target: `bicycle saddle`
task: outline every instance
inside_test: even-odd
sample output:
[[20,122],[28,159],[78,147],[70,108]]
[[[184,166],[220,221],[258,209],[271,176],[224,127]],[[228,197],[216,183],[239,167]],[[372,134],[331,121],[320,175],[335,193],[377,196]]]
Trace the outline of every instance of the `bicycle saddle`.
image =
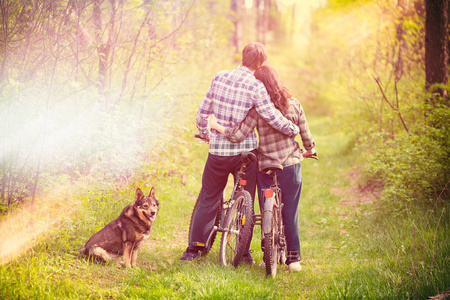
[[241,155],[241,160],[242,162],[246,162],[246,163],[251,161],[256,162],[257,160],[256,155],[254,153],[250,152],[243,152],[239,155]]
[[263,173],[269,174],[273,172],[274,171],[281,171],[283,170],[283,166],[280,164],[269,164],[265,166],[261,171]]

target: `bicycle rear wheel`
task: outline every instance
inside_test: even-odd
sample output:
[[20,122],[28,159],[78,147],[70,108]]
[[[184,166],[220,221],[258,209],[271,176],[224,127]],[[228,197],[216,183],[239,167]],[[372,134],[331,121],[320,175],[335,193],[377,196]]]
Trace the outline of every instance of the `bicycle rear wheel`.
[[229,209],[228,211],[221,242],[220,253],[220,261],[223,266],[232,265],[236,267],[241,261],[249,245],[251,235],[253,227],[252,224],[252,200],[248,191],[243,190],[236,193],[234,197],[235,202]]
[[[200,200],[202,191],[202,189],[199,194],[193,209],[193,211],[191,215],[189,229],[188,239],[188,243],[190,246],[192,242],[191,237],[194,216],[198,209],[200,204]],[[209,252],[212,247],[216,237],[217,233],[217,231],[215,231],[211,237],[209,245],[205,245],[205,250],[200,254],[205,255]],[[216,217],[214,225],[218,227],[220,222],[222,209],[223,197],[217,211]]]
[[264,234],[264,239],[263,243],[264,249],[264,260],[266,271],[266,276],[271,276],[275,279],[277,272],[277,265],[280,259],[279,254],[279,236],[280,232],[279,223],[278,217],[279,211],[277,206],[273,206],[272,210],[268,210],[263,214],[272,214],[271,218],[264,218],[266,220],[271,219],[271,230]]

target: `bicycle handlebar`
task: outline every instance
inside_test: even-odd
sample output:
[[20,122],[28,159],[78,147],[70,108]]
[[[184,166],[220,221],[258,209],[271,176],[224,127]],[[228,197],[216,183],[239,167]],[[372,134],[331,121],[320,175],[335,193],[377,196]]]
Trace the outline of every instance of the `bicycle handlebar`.
[[209,143],[209,139],[201,137],[199,134],[195,134],[195,136],[194,137],[199,139],[204,142]]

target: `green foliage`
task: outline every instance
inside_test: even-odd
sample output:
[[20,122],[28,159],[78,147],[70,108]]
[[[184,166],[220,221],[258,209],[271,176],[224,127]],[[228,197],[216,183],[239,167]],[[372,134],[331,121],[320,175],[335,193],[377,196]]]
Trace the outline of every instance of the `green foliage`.
[[[396,3],[388,1],[348,3],[343,7],[338,0],[335,5],[317,11],[313,29],[313,41],[311,53],[310,68],[318,75],[312,83],[313,88],[317,91],[317,103],[335,117],[336,126],[343,130],[356,134],[357,140],[356,149],[362,153],[365,166],[365,177],[368,183],[382,188],[381,199],[387,211],[404,210],[408,203],[418,205],[431,205],[438,199],[449,199],[449,168],[448,141],[450,136],[448,129],[448,105],[442,100],[427,104],[430,96],[424,94],[424,15],[415,3]],[[332,45],[328,48],[325,43]]]
[[427,115],[421,122],[413,125],[409,133],[401,132],[393,139],[385,132],[370,132],[360,139],[360,148],[364,153],[369,163],[366,168],[368,176],[381,180],[384,186],[381,198],[389,209],[395,208],[404,210],[408,203],[412,202],[416,204],[432,204],[438,201],[447,200],[449,196],[449,191],[450,174],[449,169],[450,161],[449,148],[450,126],[449,118],[450,112],[444,102],[431,104],[426,104],[427,100],[422,98],[422,111]]

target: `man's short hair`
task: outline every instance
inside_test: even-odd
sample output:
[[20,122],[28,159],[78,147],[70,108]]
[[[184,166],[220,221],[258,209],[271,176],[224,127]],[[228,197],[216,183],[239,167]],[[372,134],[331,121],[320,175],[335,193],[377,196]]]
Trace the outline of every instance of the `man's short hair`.
[[245,66],[254,70],[263,65],[263,64],[267,59],[268,55],[265,47],[263,44],[256,42],[255,43],[251,43],[245,46],[242,52],[242,64]]

